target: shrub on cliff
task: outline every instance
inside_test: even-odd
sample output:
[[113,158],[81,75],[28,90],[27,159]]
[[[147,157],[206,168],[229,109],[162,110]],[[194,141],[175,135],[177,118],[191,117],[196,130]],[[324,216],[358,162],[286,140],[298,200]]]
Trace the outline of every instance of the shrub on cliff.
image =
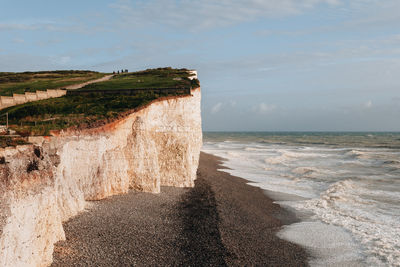
[[[79,125],[84,124],[90,125],[99,120],[105,120],[117,117],[121,113],[138,107],[144,105],[157,98],[158,96],[151,92],[146,92],[135,96],[123,95],[100,95],[95,93],[85,96],[67,96],[28,103],[8,108],[3,111],[8,112],[10,125],[22,136],[35,135],[48,135],[51,130],[57,130]],[[5,123],[4,118],[1,118],[0,123]]]

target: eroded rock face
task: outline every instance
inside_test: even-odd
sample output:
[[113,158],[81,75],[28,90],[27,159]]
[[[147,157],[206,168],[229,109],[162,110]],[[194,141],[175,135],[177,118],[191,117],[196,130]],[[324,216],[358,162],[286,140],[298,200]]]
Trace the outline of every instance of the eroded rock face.
[[85,130],[78,132],[67,132],[47,139],[39,138],[34,145],[0,150],[0,266],[46,266],[52,262],[53,243],[65,238],[62,223],[85,209],[88,200],[99,200],[117,194],[125,193],[130,189],[159,193],[161,185],[186,187],[194,185],[202,140],[200,106],[200,89],[195,89],[190,96],[172,98],[156,101],[147,107],[120,120],[96,129]]
[[62,227],[60,214],[57,205],[57,194],[55,190],[55,175],[56,167],[47,153],[40,147],[25,146],[14,149],[6,149],[1,153],[5,160],[4,164],[0,165],[1,184],[0,187],[0,205],[1,219],[0,226],[1,230],[0,247],[0,266],[41,266],[51,263],[51,257],[42,257],[53,250],[53,244],[59,240],[64,238],[64,232]]

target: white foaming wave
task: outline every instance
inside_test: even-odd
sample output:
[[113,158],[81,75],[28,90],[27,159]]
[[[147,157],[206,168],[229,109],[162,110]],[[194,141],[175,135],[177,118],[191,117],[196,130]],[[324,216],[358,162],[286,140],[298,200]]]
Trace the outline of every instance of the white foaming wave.
[[326,158],[330,156],[330,155],[325,154],[313,153],[308,153],[295,151],[278,149],[273,152],[278,153],[278,155],[276,156],[271,156],[264,159],[265,163],[275,165],[280,164],[285,165],[298,160],[311,160],[314,158]]
[[241,155],[239,153],[231,151],[226,151],[228,152],[225,152],[227,156],[234,157],[238,157]]
[[313,172],[318,171],[318,169],[313,167],[298,167],[292,170],[293,173],[302,175],[311,174]]
[[[302,180],[288,173],[284,173],[280,172],[276,177],[273,173],[265,173],[273,171],[275,173],[280,169],[276,166],[273,167],[256,165],[258,156],[254,157],[251,157],[242,150],[230,150],[220,149],[216,150],[206,149],[202,148],[204,152],[213,154],[228,160],[221,165],[228,168],[223,170],[231,174],[231,175],[241,177],[253,181],[252,185],[259,187],[266,190],[275,191],[298,196],[309,199],[317,196],[311,185],[304,184]],[[284,156],[277,160],[277,163],[282,163],[285,157]]]
[[400,224],[398,220],[392,216],[387,216],[376,212],[376,204],[373,200],[361,198],[360,195],[371,193],[364,189],[357,183],[351,180],[343,180],[333,184],[324,192],[318,198],[302,202],[298,202],[294,204],[295,207],[313,211],[319,219],[325,222],[340,226],[352,232],[357,240],[362,244],[368,255],[367,261],[371,264],[377,266],[400,266]]
[[312,179],[316,179],[325,181],[333,179],[332,177],[337,177],[342,172],[339,170],[332,170],[306,166],[301,166],[295,168],[291,170],[291,173],[294,173],[295,175],[299,175],[304,178]]
[[290,150],[284,150],[278,149],[277,151],[279,152],[286,157],[293,158],[299,158],[307,156],[308,155],[303,152],[298,152]]
[[350,158],[361,159],[375,159],[377,156],[378,155],[376,151],[363,150],[353,149],[344,154]]
[[[219,149],[229,150],[232,149],[241,149],[246,145],[241,143],[230,141],[228,142],[220,142],[215,145],[216,148]],[[207,146],[203,146],[203,148],[207,148]]]
[[225,148],[225,149],[230,147],[230,146],[223,143],[221,144],[220,142],[218,145],[217,143],[217,148],[221,149]]
[[265,148],[257,147],[245,147],[244,149],[245,151],[254,152],[266,152],[271,151],[271,149],[266,147]]
[[284,165],[289,162],[294,161],[304,156],[304,153],[300,153],[291,151],[278,149],[277,151],[275,152],[280,154],[277,156],[269,157],[264,159],[265,163],[270,164],[276,165],[277,164],[282,164]]
[[305,185],[299,185],[300,180],[296,179],[284,179],[281,177],[274,179],[271,177],[269,177],[268,181],[261,182],[255,183],[250,183],[250,185],[256,186],[266,190],[297,196],[303,198],[310,199],[316,197],[313,191],[312,187]]
[[400,203],[400,192],[398,191],[390,191],[374,189],[373,190],[365,188],[363,188],[363,193],[366,195],[374,197],[381,197],[397,201]]
[[[400,225],[399,220],[400,193],[391,187],[382,187],[382,181],[388,181],[385,177],[389,174],[386,167],[395,167],[400,159],[400,152],[383,149],[351,148],[294,148],[286,146],[259,146],[255,144],[225,144],[217,149],[215,144],[206,147],[203,151],[228,159],[224,166],[232,168],[226,172],[254,181],[254,185],[268,190],[301,196],[312,200],[297,202],[290,205],[295,208],[313,211],[317,218],[329,224],[337,225],[351,232],[355,239],[364,247],[368,262],[370,266],[400,266]],[[344,180],[331,184],[328,189],[318,195],[321,189],[326,188],[326,182],[337,181],[341,177],[357,177],[357,181],[351,180]],[[398,179],[397,170],[390,173],[390,179]],[[320,161],[319,157],[328,157]],[[360,179],[364,174],[366,179]],[[378,167],[382,168],[379,172]]]
[[251,142],[246,144],[244,149],[248,151],[261,151],[273,149],[276,148],[272,145],[268,145],[255,142]]
[[279,157],[273,157],[267,158],[263,161],[265,161],[265,163],[274,165],[279,164],[284,164],[287,159],[288,158],[286,158],[282,156],[277,156]]

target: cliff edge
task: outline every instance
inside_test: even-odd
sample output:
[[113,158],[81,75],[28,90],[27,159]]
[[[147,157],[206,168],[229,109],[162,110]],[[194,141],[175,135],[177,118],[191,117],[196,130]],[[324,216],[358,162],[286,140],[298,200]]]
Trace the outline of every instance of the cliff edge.
[[160,186],[190,187],[194,185],[202,141],[200,101],[202,91],[198,88],[191,91],[190,95],[171,97],[156,100],[139,110],[113,122],[97,128],[80,130],[63,131],[50,137],[32,137],[31,141],[35,144],[0,149],[0,266],[46,266],[51,263],[54,243],[65,238],[62,223],[87,208],[90,200],[99,200],[113,195],[125,193],[132,189],[155,193],[160,192]]

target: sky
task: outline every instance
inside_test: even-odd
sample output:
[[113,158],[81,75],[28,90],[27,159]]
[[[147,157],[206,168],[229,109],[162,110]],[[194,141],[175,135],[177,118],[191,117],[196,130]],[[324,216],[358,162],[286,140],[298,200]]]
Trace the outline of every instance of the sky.
[[400,0],[220,0],[90,0],[82,1],[26,0],[0,1],[0,71],[26,71],[68,69],[86,69],[108,72],[119,69],[139,70],[156,67],[182,67],[198,70],[202,91],[202,108],[203,130],[208,131],[400,131]]

